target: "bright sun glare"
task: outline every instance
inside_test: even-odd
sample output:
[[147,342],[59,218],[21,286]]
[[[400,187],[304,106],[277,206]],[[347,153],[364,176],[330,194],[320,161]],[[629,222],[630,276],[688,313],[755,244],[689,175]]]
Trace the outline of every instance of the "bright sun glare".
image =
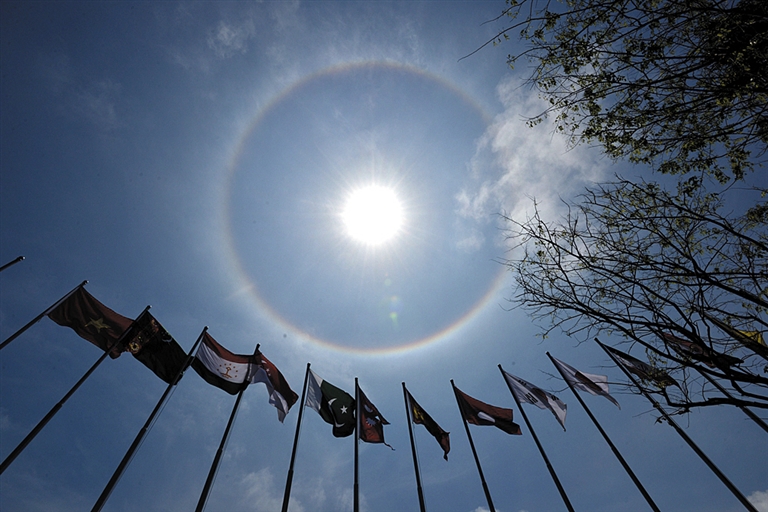
[[374,185],[354,191],[349,197],[342,214],[342,218],[348,233],[352,238],[369,245],[378,245],[392,238],[399,230],[403,221],[403,214],[401,206],[393,190],[389,188]]

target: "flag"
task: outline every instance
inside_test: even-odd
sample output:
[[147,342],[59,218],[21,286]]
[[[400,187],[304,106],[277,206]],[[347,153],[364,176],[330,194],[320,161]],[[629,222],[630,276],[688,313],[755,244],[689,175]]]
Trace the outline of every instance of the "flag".
[[360,431],[358,436],[360,440],[370,443],[382,443],[391,448],[392,447],[384,441],[383,425],[388,425],[389,423],[378,410],[375,406],[358,386],[358,390],[360,403]]
[[82,285],[48,314],[49,318],[58,324],[73,329],[79,336],[95,345],[104,351],[110,350],[109,354],[111,358],[118,358],[124,349],[115,344],[128,327],[132,324],[132,320],[115,312],[94,298]]
[[511,435],[521,435],[521,431],[519,425],[513,422],[513,410],[509,409],[492,406],[467,395],[454,386],[458,400],[459,398],[460,411],[463,417],[468,423],[476,425],[492,425]]
[[738,342],[754,351],[755,352],[764,356],[768,356],[768,348],[760,331],[749,331],[737,329],[728,324],[709,315],[704,315],[725,332]]
[[173,338],[149,312],[145,311],[133,324],[130,330],[126,335],[122,343],[127,351],[164,381],[170,385],[182,369],[187,359],[187,355]]
[[298,399],[298,395],[291,389],[286,380],[274,364],[259,352],[256,356],[255,370],[250,378],[251,383],[261,382],[266,385],[269,395],[269,403],[277,409],[278,419],[282,423],[290,408]]
[[607,376],[591,374],[579,371],[571,366],[553,357],[552,358],[555,364],[561,372],[568,384],[572,387],[589,393],[593,395],[603,396],[620,408],[618,401],[611,396],[609,392],[609,387],[607,383]]
[[520,403],[530,403],[542,409],[549,409],[554,415],[565,431],[565,422],[567,407],[562,401],[553,394],[546,392],[530,383],[518,377],[512,375],[502,370],[504,377],[509,384],[515,396]]
[[325,381],[310,369],[307,384],[307,394],[305,402],[305,406],[309,407],[318,412],[325,422],[333,425],[333,436],[338,437],[346,437],[353,434],[355,430],[355,399],[347,393]]
[[684,340],[669,333],[662,333],[662,337],[667,344],[672,347],[675,351],[684,356],[702,362],[712,368],[717,366],[724,367],[735,365],[743,362],[742,360],[730,355],[715,352],[701,342],[695,343],[690,341]]
[[230,394],[234,395],[249,385],[252,374],[251,369],[253,361],[253,356],[235,354],[220,345],[212,336],[205,332],[200,346],[192,363],[192,367],[208,383],[221,389]]
[[625,353],[613,348],[605,346],[606,349],[617,358],[624,368],[638,377],[644,382],[650,382],[663,389],[671,385],[679,386],[675,379],[670,376],[666,371],[656,368]]
[[410,393],[406,389],[408,404],[412,422],[416,424],[424,425],[427,430],[437,441],[443,450],[444,454],[443,458],[448,461],[448,454],[450,450],[450,441],[449,432],[444,431],[419,404],[415,400]]

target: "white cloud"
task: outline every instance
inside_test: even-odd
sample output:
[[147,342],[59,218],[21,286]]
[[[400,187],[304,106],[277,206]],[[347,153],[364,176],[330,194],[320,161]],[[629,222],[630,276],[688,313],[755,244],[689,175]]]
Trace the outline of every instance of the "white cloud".
[[499,213],[521,219],[532,212],[532,200],[535,199],[543,216],[550,219],[562,209],[561,199],[570,198],[591,183],[604,177],[607,165],[601,153],[594,148],[581,147],[569,148],[566,138],[554,133],[552,127],[545,122],[531,128],[524,121],[544,110],[545,106],[533,91],[523,90],[515,80],[507,79],[497,87],[497,93],[504,106],[504,111],[496,116],[478,143],[478,148],[471,164],[471,181],[456,195],[457,213],[464,223],[487,224],[496,220]]
[[[270,470],[266,468],[256,472],[252,472],[245,475],[241,481],[241,485],[244,489],[242,495],[241,504],[257,512],[271,512],[281,509],[283,497],[283,486],[275,483],[274,478]],[[290,503],[290,509],[295,512],[304,512],[304,507],[292,495]]]
[[768,490],[764,491],[756,491],[751,494],[747,498],[755,507],[759,512],[768,512]]
[[208,32],[207,41],[209,48],[213,50],[218,57],[223,58],[229,58],[238,53],[246,53],[248,49],[248,41],[255,36],[255,27],[252,19],[245,19],[237,23],[228,23],[222,20],[218,24],[217,26]]

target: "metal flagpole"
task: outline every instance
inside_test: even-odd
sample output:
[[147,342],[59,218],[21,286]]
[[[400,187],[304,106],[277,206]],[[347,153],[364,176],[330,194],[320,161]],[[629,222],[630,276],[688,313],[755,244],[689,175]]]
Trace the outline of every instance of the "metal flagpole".
[[560,374],[566,382],[568,386],[599,431],[621,464],[649,505],[654,512],[661,512],[649,494],[631,469],[626,461],[612,442],[597,420],[591,412],[584,401],[572,386],[560,368],[555,362],[549,352],[545,354],[550,358]]
[[498,366],[502,374],[502,376],[509,389],[520,412],[543,458],[553,480],[569,512],[574,512],[574,510],[567,495],[554,470],[543,448],[518,399],[512,387],[504,375],[504,371],[500,363]]
[[[202,512],[204,509],[213,484],[222,455],[224,450],[243,395],[249,384],[245,384],[239,392],[223,435],[220,444],[213,461],[203,489],[196,508],[196,512]],[[254,357],[258,352],[260,344],[257,344],[254,353]]]
[[299,410],[295,435],[292,450],[284,495],[281,512],[287,512],[290,498],[290,494],[292,485],[293,471],[300,429],[305,401],[308,379],[310,368],[310,363],[307,363]]
[[[745,406],[738,404],[735,405],[740,409],[759,426],[768,433],[768,425],[764,422],[752,411]],[[722,386],[713,378],[705,372],[696,367],[697,371],[703,376],[723,394],[728,398],[735,401],[735,398]]]
[[654,407],[677,432],[683,439],[716,475],[745,507],[749,512],[759,512],[704,453],[672,418],[661,406],[636,380],[631,374],[601,342],[597,339],[594,339],[613,361],[625,374],[630,380],[651,403]]
[[355,433],[354,437],[355,441],[354,450],[354,472],[353,495],[353,512],[359,512],[359,491],[358,468],[358,456],[360,424],[360,408],[359,393],[358,378],[355,377]]
[[469,428],[465,418],[461,404],[453,379],[450,380],[463,422],[472,452],[474,457],[485,495],[489,508],[489,512],[495,512],[495,510],[487,484],[480,464]]
[[[46,415],[0,465],[0,476],[7,468],[64,405],[64,404],[87,379],[104,360],[112,349],[122,342],[127,333],[131,331],[130,327],[111,345],[104,352],[91,367],[64,396]],[[138,318],[140,318],[150,307],[148,305]]]
[[1,343],[0,344],[0,350],[10,343],[29,328],[40,320],[68,298],[79,289],[89,282],[86,280],[73,289],[40,314]]
[[93,507],[91,512],[97,512],[101,510],[111,494],[113,490],[141,444],[145,436],[164,405],[171,392],[193,360],[196,349],[202,340],[208,328],[206,325],[187,355],[184,365],[180,368],[172,382],[168,386],[126,453]]
[[26,258],[23,256],[19,256],[15,259],[5,264],[0,267],[0,272],[19,262],[24,260]]
[[409,433],[411,445],[417,486],[417,490],[420,508],[420,512],[426,512],[425,504],[421,482],[420,473],[418,464],[413,432],[412,426],[411,409],[410,401],[408,397],[408,392],[405,385],[405,382],[402,382],[406,412],[407,421],[409,429]]

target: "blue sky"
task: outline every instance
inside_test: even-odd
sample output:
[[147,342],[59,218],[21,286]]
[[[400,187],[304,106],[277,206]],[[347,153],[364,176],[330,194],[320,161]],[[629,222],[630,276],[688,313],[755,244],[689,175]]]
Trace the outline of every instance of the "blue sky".
[[[640,171],[608,161],[597,150],[568,148],[549,126],[525,127],[524,116],[538,113],[543,104],[523,82],[527,67],[511,71],[505,64],[512,42],[458,60],[494,36],[503,2],[162,2],[2,2],[0,21],[0,263],[24,254],[26,260],[0,274],[0,335],[5,338],[85,278],[92,294],[122,315],[134,317],[146,306],[187,351],[203,328],[232,352],[251,353],[256,342],[300,394],[306,364],[334,385],[353,392],[354,377],[390,423],[384,433],[394,452],[381,445],[360,445],[362,511],[419,510],[400,382],[452,437],[449,462],[423,427],[415,430],[428,509],[479,512],[487,508],[449,381],[483,402],[515,408],[497,366],[558,394],[569,407],[565,433],[547,411],[526,410],[576,510],[647,510],[644,501],[546,358],[545,351],[587,372],[608,374],[611,383],[624,380],[598,347],[556,333],[544,341],[524,311],[508,311],[512,281],[498,262],[508,253],[498,212],[525,215],[534,196],[550,219],[559,213],[560,203],[596,179]],[[90,509],[165,386],[129,355],[105,362],[0,479],[0,508],[7,512]],[[189,510],[195,506],[235,399],[187,372],[106,505],[105,510]],[[622,410],[597,397],[584,397],[662,510],[727,512],[743,509],[669,426],[657,423],[648,403],[613,386]],[[5,457],[99,356],[99,350],[46,318],[0,352],[0,456]],[[207,509],[275,511],[281,504],[298,407],[280,424],[261,384],[247,389]],[[565,510],[519,412],[523,435],[515,438],[490,427],[470,427],[496,507],[501,512]],[[330,426],[307,409],[299,441],[290,511],[351,511],[353,440],[332,438]],[[681,424],[744,494],[768,502],[765,435],[736,410],[693,411]],[[345,199],[370,183],[393,188],[404,208],[403,230],[389,242],[371,248],[350,238],[341,219]]]

